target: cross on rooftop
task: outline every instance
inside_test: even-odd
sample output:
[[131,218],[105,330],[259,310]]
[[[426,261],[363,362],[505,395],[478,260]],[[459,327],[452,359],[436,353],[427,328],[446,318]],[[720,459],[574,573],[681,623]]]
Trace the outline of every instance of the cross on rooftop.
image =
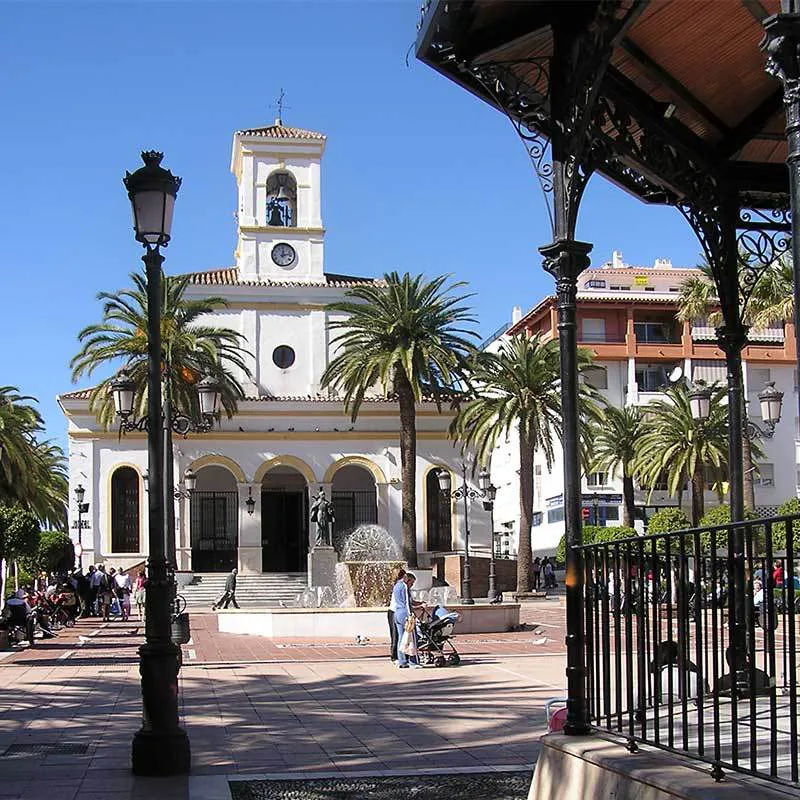
[[283,88],[281,88],[280,93],[275,104],[271,104],[269,108],[273,108],[277,109],[277,116],[275,122],[278,125],[282,125],[282,113],[284,108],[288,109],[291,108],[287,105],[285,105],[285,94]]

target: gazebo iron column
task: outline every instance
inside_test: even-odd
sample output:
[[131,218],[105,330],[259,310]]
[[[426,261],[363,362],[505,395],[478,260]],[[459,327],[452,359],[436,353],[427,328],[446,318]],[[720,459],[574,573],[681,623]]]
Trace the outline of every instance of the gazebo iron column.
[[[796,352],[799,356],[796,365],[797,379],[800,383],[800,239],[794,229],[794,222],[800,209],[800,0],[781,0],[781,12],[764,20],[765,37],[761,45],[768,55],[766,70],[782,82],[784,90],[784,104],[786,120],[786,135],[788,147],[787,160],[790,187],[789,198],[792,222],[791,229],[791,250],[793,265],[794,321]],[[800,408],[800,394],[797,401]]]
[[[553,242],[540,248],[544,267],[556,280],[559,340],[564,463],[564,505],[566,540],[567,714],[564,732],[579,736],[590,732],[586,691],[583,551],[574,547],[582,543],[581,480],[579,453],[580,427],[578,396],[576,296],[578,275],[590,265],[591,244],[575,240],[576,221],[582,195],[595,166],[590,130],[598,93],[611,54],[613,41],[633,19],[630,15],[618,18],[619,3],[569,8],[569,14],[553,25],[553,57],[521,63],[488,63],[459,65],[476,79],[508,116],[526,148],[545,195],[553,231]],[[550,121],[547,137],[536,128],[542,123],[548,103]],[[532,83],[530,75],[538,76]]]

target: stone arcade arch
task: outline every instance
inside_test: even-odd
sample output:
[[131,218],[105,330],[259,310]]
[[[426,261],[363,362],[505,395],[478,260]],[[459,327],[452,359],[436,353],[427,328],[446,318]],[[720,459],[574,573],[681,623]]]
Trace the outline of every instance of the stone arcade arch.
[[309,541],[308,511],[309,505],[309,486],[307,478],[298,467],[284,463],[277,464],[264,472],[261,481],[261,526],[262,572],[301,572],[306,570]]
[[341,553],[341,545],[349,533],[360,524],[371,523],[378,524],[378,496],[375,476],[366,466],[359,463],[347,463],[334,472],[331,483],[331,498],[334,506],[335,520],[333,527],[333,544]]

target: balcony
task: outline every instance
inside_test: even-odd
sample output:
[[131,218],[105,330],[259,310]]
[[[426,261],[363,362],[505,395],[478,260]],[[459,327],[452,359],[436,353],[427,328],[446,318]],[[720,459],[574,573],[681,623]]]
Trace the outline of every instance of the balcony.
[[681,339],[680,332],[676,325],[671,321],[662,321],[634,321],[634,331],[637,344],[659,345],[664,344],[681,344]]

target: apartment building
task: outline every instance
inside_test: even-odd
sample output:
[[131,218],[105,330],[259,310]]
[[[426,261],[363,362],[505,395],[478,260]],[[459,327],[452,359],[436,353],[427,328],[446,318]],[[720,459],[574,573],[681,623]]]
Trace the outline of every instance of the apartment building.
[[[619,251],[615,251],[610,261],[580,275],[578,298],[578,345],[593,352],[595,365],[583,375],[610,403],[618,406],[645,405],[659,397],[661,389],[681,379],[726,383],[725,356],[716,344],[715,330],[704,320],[682,323],[676,320],[680,287],[684,280],[697,272],[692,268],[675,268],[668,259],[657,259],[651,267],[625,264]],[[795,345],[792,322],[750,330],[749,343],[743,352],[744,376],[748,415],[758,425],[761,421],[757,396],[768,380],[785,393],[784,412],[773,437],[760,440],[766,455],[755,478],[756,506],[773,508],[796,494],[799,483],[797,441],[800,429],[796,416]],[[554,552],[563,531],[563,467],[559,451],[550,471],[541,453],[536,454],[534,470],[534,517],[532,535],[534,551],[541,556]],[[519,521],[518,472],[518,446],[512,435],[498,443],[492,458],[492,479],[498,489],[495,507],[495,533],[499,552],[515,553]],[[591,523],[603,525],[621,525],[622,487],[621,475],[597,473],[582,477],[584,513]],[[486,347],[495,350],[502,338],[523,331],[539,334],[544,340],[558,336],[556,296],[547,296],[525,315],[517,312],[511,326]],[[645,518],[661,507],[677,505],[677,499],[658,489],[651,494],[636,487],[637,527],[643,528]],[[709,488],[706,495],[707,508],[718,503],[718,496]],[[682,499],[688,510],[689,492]]]

